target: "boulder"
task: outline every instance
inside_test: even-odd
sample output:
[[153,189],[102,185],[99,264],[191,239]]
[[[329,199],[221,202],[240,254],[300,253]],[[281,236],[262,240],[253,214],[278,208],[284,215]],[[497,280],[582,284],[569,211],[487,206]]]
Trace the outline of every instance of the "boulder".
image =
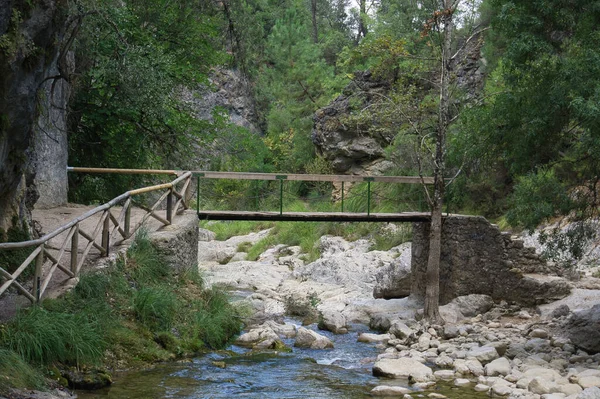
[[384,396],[386,397],[391,396],[402,396],[406,394],[409,394],[413,392],[412,390],[404,387],[396,386],[392,386],[380,385],[382,386],[377,386],[371,390],[371,396]]
[[577,399],[600,399],[600,388],[596,387],[593,387],[585,389],[582,392],[577,395]]
[[329,309],[325,309],[327,310],[322,311],[320,316],[319,323],[319,329],[330,331],[336,334],[344,334],[348,332],[347,325],[347,321],[345,316],[339,312],[334,311]]
[[487,347],[477,347],[473,348],[467,352],[466,357],[468,359],[475,359],[484,364],[488,363],[498,358],[499,356],[495,348],[491,347]]
[[239,346],[256,349],[268,349],[274,346],[280,342],[278,334],[273,331],[270,327],[266,326],[259,326],[241,335],[236,339],[235,344]]
[[411,278],[410,269],[411,243],[406,243],[398,247],[399,256],[393,262],[386,266],[382,267],[376,272],[375,279],[375,284],[372,295],[376,298],[392,299],[390,298],[401,298],[409,296],[411,292]]
[[510,362],[506,357],[502,357],[492,361],[485,366],[485,374],[488,376],[499,376],[497,375],[505,376],[509,374],[511,370]]
[[296,340],[294,344],[295,347],[315,349],[326,349],[334,347],[333,342],[328,338],[304,327],[300,327],[297,331]]
[[399,320],[392,321],[392,322],[388,332],[394,335],[399,339],[406,339],[414,336],[415,332],[403,322]]
[[600,304],[598,304],[589,309],[577,312],[574,312],[568,320],[567,327],[567,334],[573,344],[589,353],[600,353]]
[[398,359],[381,359],[376,362],[373,367],[373,375],[388,378],[402,378],[417,382],[427,382],[435,380],[432,369],[413,359],[407,358],[400,358]]

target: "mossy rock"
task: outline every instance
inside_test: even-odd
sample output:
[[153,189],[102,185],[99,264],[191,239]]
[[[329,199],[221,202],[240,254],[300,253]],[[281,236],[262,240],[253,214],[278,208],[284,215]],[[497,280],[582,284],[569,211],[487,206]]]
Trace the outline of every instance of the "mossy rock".
[[112,379],[109,373],[104,370],[77,370],[72,368],[68,370],[63,370],[62,375],[68,382],[68,386],[72,389],[95,390],[110,386],[112,383]]

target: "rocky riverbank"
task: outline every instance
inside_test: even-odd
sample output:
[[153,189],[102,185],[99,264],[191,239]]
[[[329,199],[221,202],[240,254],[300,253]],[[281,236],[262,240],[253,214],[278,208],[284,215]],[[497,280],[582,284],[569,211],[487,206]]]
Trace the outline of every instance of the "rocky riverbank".
[[595,343],[600,342],[599,324],[600,305],[591,310],[584,310],[600,300],[598,279],[587,278],[573,284],[573,293],[560,301],[531,308],[496,300],[486,295],[469,295],[456,298],[440,308],[446,324],[442,326],[428,325],[420,320],[421,304],[412,297],[386,300],[372,297],[383,290],[382,284],[389,284],[389,271],[410,268],[410,244],[404,244],[387,251],[369,251],[370,243],[366,240],[348,242],[338,237],[324,237],[319,241],[321,257],[313,262],[305,263],[298,247],[277,246],[264,252],[257,261],[247,261],[242,250],[267,235],[267,231],[232,238],[226,241],[215,241],[212,233],[202,230],[199,246],[199,261],[208,282],[251,292],[244,300],[254,311],[248,331],[238,339],[237,344],[256,349],[282,349],[282,338],[297,337],[294,345],[312,348],[329,348],[332,342],[308,329],[283,323],[283,316],[290,313],[306,317],[308,323],[318,319],[320,328],[340,334],[348,331],[352,322],[366,324],[381,334],[360,334],[359,341],[378,343],[382,353],[375,360],[372,373],[382,377],[382,385],[372,390],[373,395],[409,398],[418,396],[441,397],[436,391],[436,385],[451,385],[479,392],[486,392],[495,397],[550,399],[560,398],[579,399],[600,398],[600,355]]

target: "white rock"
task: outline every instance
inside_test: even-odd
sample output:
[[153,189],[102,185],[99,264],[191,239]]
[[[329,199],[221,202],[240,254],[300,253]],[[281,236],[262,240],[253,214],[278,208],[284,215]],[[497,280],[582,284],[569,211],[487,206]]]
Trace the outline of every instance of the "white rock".
[[596,387],[590,387],[592,388],[587,388],[577,395],[576,399],[600,399],[600,388]]
[[495,376],[500,375],[505,376],[510,373],[511,369],[510,365],[510,361],[504,357],[496,359],[489,363],[485,367],[485,374],[489,376]]
[[511,394],[513,390],[510,386],[502,384],[495,384],[491,387],[491,391],[494,395],[503,396],[507,396]]
[[541,395],[541,399],[563,399],[567,396],[565,394],[561,393],[554,393],[550,394],[545,394]]
[[483,384],[477,384],[474,388],[475,391],[480,392],[487,392],[490,390],[490,386]]
[[424,333],[419,337],[418,342],[418,350],[422,351],[426,351],[430,347],[431,335],[428,333]]
[[336,334],[344,334],[348,332],[347,325],[347,321],[345,316],[339,312],[334,311],[330,309],[328,309],[321,312],[321,321],[318,327],[323,328]]
[[534,377],[530,382],[528,386],[529,391],[541,395],[545,394],[558,392],[558,386],[553,382],[548,380],[541,377]]
[[444,354],[443,354],[436,358],[435,362],[436,366],[440,367],[441,368],[449,368],[453,367],[454,361],[453,359],[448,356]]
[[409,338],[413,336],[415,332],[409,327],[406,324],[399,320],[397,320],[392,322],[389,330],[389,334],[394,334],[397,338],[401,339],[405,339]]
[[565,384],[559,385],[558,390],[559,388],[559,392],[563,393],[567,396],[575,394],[578,394],[583,390],[580,385],[576,384],[568,383],[570,384]]
[[535,329],[531,331],[529,335],[533,338],[541,338],[545,339],[549,336],[547,331],[543,329]]
[[373,367],[373,373],[375,376],[379,376],[391,378],[406,378],[412,381],[421,382],[425,382],[434,381],[434,377],[432,369],[413,359],[407,358],[401,358],[399,359],[381,359],[376,362]]
[[594,387],[600,387],[600,376],[589,375],[583,376],[583,377],[579,374],[578,383],[583,389]]
[[457,379],[455,379],[454,384],[455,386],[460,387],[464,387],[469,386],[471,385],[471,381],[467,379],[459,378]]
[[361,333],[358,337],[358,342],[371,343],[387,343],[393,337],[389,334],[381,334],[365,333]]
[[294,344],[295,347],[309,348],[314,349],[325,349],[334,347],[333,343],[330,339],[304,327],[300,327],[297,331],[296,340]]
[[465,361],[465,363],[469,370],[471,374],[472,374],[476,376],[480,376],[484,374],[484,369],[482,365],[478,360],[474,359],[470,359]]
[[411,393],[412,391],[408,388],[397,386],[390,386],[383,385],[375,387],[371,391],[371,395],[376,396],[399,396]]
[[436,399],[446,399],[447,397],[445,395],[437,393],[430,393],[427,395],[429,398]]
[[455,378],[455,374],[453,370],[438,370],[434,372],[434,376],[438,379],[445,380],[451,380]]
[[476,347],[478,348],[473,348],[467,352],[466,357],[467,359],[471,358],[476,359],[483,364],[489,363],[493,360],[498,358],[499,356],[495,348],[491,347]]

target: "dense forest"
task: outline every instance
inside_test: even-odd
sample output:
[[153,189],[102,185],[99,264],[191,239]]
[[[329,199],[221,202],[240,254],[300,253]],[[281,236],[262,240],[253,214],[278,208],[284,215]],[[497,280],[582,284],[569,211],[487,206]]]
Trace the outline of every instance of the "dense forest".
[[[353,173],[368,170],[342,164],[325,149],[317,124],[342,98],[345,112],[334,120],[345,132],[354,128],[357,136],[373,138],[379,147],[375,152],[351,160],[358,164],[379,161],[378,173],[415,175],[439,172],[452,182],[443,191],[446,208],[503,219],[512,226],[530,228],[559,215],[587,218],[595,215],[599,172],[600,76],[598,57],[600,7],[596,1],[531,0],[459,0],[451,1],[339,0],[107,1],[83,0],[63,2],[11,1],[3,11],[0,49],[4,70],[30,69],[42,52],[55,54],[59,71],[51,80],[68,82],[70,88],[66,111],[70,166],[137,168],[165,167],[244,171],[318,173]],[[214,81],[226,81],[234,74],[243,84],[251,109],[251,127],[232,123],[226,107],[214,106],[200,118],[194,101],[215,89]],[[70,199],[82,202],[112,198],[130,184],[126,177],[105,179],[87,176],[70,176]],[[6,149],[16,148],[26,155],[27,134],[19,139],[13,132],[11,104],[3,104],[1,119]],[[223,186],[212,186],[214,193],[229,193],[229,199],[260,195],[267,186]],[[324,188],[298,185],[294,194],[307,198]],[[31,26],[44,14],[47,29],[31,33]],[[19,156],[3,158],[4,164],[18,170]],[[18,183],[3,176],[2,195]],[[442,126],[445,134],[443,147],[436,151],[436,138]],[[393,201],[396,192],[380,196]],[[589,234],[583,229],[575,234]]]

